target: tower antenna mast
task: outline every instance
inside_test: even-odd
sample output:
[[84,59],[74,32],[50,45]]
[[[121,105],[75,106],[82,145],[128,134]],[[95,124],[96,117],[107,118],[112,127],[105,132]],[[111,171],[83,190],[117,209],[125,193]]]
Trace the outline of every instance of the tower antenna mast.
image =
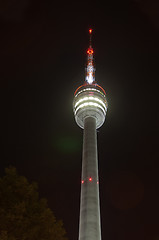
[[89,46],[90,45],[91,48],[92,44],[92,29],[89,29],[90,42]]
[[86,72],[86,76],[85,80],[88,84],[92,84],[95,80],[95,72],[94,61],[93,54],[94,52],[92,46],[92,29],[89,29],[90,40],[89,41],[89,47],[87,51],[87,63]]

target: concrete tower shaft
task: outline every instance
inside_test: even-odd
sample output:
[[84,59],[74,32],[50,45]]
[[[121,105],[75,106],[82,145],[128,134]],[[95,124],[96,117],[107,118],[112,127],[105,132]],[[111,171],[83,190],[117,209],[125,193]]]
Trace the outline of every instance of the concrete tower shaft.
[[81,190],[80,213],[79,236],[79,240],[101,240],[100,214],[99,193],[98,167],[97,145],[96,126],[96,119],[93,117],[87,117],[84,121],[84,126],[83,145],[82,168],[82,179]]

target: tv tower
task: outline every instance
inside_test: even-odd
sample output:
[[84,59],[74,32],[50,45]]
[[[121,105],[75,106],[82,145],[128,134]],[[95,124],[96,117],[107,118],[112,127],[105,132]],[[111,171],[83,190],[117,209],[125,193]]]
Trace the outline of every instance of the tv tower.
[[99,189],[98,167],[97,144],[97,136],[96,129],[102,126],[105,120],[107,109],[106,93],[102,87],[98,85],[95,79],[95,71],[93,55],[92,40],[92,29],[89,29],[89,33],[90,37],[89,47],[87,51],[87,61],[85,81],[83,85],[77,88],[74,95],[73,108],[75,119],[78,126],[84,129],[83,140],[82,168],[81,189],[80,211],[79,230],[79,240],[101,240],[101,233],[100,212]]

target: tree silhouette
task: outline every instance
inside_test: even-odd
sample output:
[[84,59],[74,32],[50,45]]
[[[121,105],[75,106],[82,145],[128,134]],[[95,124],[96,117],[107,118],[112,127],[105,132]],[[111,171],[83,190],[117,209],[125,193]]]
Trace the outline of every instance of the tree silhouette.
[[12,167],[5,170],[6,175],[2,178],[0,178],[0,240],[68,240],[65,236],[65,231],[63,227],[62,221],[57,221],[51,210],[48,208],[47,203],[45,199],[40,199],[37,190],[37,183],[32,183],[30,184],[26,178],[18,175],[15,168]]

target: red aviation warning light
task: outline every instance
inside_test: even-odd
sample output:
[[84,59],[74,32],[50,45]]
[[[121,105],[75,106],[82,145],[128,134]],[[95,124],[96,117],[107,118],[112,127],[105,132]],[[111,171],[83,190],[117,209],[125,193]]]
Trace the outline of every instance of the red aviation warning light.
[[90,48],[87,50],[87,54],[93,54],[93,50],[94,49]]
[[89,33],[91,34],[92,33],[92,29],[89,29]]

